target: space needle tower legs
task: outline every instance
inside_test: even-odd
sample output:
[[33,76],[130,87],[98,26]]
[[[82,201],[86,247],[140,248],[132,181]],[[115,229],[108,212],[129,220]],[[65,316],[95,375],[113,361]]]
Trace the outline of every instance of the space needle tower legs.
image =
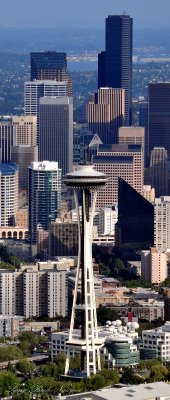
[[[80,165],[78,170],[66,175],[65,180],[65,184],[70,187],[74,188],[75,200],[78,220],[79,240],[78,262],[75,285],[71,319],[69,337],[67,344],[67,355],[65,369],[65,375],[69,374],[69,368],[70,352],[74,349],[80,351],[81,357],[81,371],[88,376],[92,373],[94,374],[101,369],[100,362],[100,349],[103,344],[103,339],[98,337],[97,320],[95,299],[94,284],[92,257],[92,234],[93,222],[97,193],[97,189],[105,185],[107,180],[106,176],[94,170],[92,165],[85,165]],[[78,310],[81,316],[81,330],[80,337],[75,337],[74,332],[74,323]],[[81,303],[78,305],[78,285],[81,279]],[[80,192],[81,198],[80,203],[78,200],[78,192]],[[93,197],[91,201],[91,190],[93,190]],[[81,217],[80,214],[80,208],[81,210]]]

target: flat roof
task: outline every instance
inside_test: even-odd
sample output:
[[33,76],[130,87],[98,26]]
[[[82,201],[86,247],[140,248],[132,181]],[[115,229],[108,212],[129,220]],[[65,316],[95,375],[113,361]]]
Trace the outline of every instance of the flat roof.
[[170,385],[166,383],[162,382],[154,382],[154,383],[135,385],[119,388],[113,388],[95,391],[92,398],[95,400],[99,399],[104,400],[112,400],[117,398],[120,400],[127,400],[128,398],[132,400],[149,400],[157,398],[164,397],[170,396]]
[[91,392],[79,393],[71,395],[61,396],[61,399],[66,400],[80,400],[84,399],[95,400],[112,400],[116,399],[121,400],[150,400],[162,398],[166,399],[170,397],[170,385],[166,383],[162,382],[155,382],[150,384],[130,385],[121,387],[119,386],[113,388],[107,389],[102,389],[97,391]]

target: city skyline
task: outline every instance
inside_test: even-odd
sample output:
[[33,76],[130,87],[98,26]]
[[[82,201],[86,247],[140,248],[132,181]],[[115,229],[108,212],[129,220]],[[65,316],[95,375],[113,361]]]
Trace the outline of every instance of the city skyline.
[[[82,2],[75,0],[70,4],[69,0],[64,0],[59,4],[54,0],[49,0],[48,3],[44,0],[36,0],[36,3],[32,0],[28,3],[24,3],[20,0],[13,1],[11,0],[1,0],[1,5],[0,26],[13,27],[42,27],[61,28],[66,29],[71,27],[78,28],[82,27],[87,28],[104,28],[104,18],[109,14],[121,14],[124,12],[131,15],[135,20],[135,27],[142,28],[159,28],[169,26],[169,17],[170,5],[169,0],[149,0],[151,1],[144,0],[140,3],[135,0],[119,0],[119,3],[117,4],[111,0],[106,0],[104,3],[103,0],[98,0],[98,6],[96,9],[96,0]],[[9,13],[5,13],[7,9]]]

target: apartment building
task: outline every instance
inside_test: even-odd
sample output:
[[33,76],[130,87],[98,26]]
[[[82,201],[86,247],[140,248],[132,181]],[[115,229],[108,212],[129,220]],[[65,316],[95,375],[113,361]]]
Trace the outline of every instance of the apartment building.
[[170,196],[161,196],[160,198],[156,198],[155,200],[154,207],[154,247],[156,247],[158,251],[162,252],[166,252],[168,248],[169,250],[170,248]]
[[68,284],[67,280],[68,272],[67,270],[48,269],[48,270],[35,271],[31,268],[28,268],[23,271],[18,271],[0,270],[0,314],[5,315],[23,315],[26,319],[46,315],[52,319],[58,315],[65,317],[67,315],[68,301]]

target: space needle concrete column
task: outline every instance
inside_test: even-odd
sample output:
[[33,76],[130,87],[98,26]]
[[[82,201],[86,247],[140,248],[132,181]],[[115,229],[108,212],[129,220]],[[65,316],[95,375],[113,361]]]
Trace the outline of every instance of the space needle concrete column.
[[[96,371],[101,369],[100,360],[100,349],[104,341],[98,337],[97,320],[95,298],[92,259],[92,232],[93,222],[97,192],[98,189],[105,185],[107,179],[105,175],[98,172],[93,169],[93,165],[84,164],[79,166],[79,169],[66,175],[64,181],[67,186],[74,189],[74,193],[78,220],[79,238],[79,242],[78,261],[72,310],[71,321],[70,325],[69,338],[67,342],[67,353],[65,369],[65,376],[69,373],[70,352],[74,349],[80,351],[81,355],[81,370],[86,376],[90,376],[91,373],[96,374]],[[76,315],[77,311],[81,316],[81,332],[79,337],[75,336],[74,330],[74,326]],[[78,285],[81,279],[81,302],[78,298]],[[91,199],[91,191],[93,191],[93,195]]]

